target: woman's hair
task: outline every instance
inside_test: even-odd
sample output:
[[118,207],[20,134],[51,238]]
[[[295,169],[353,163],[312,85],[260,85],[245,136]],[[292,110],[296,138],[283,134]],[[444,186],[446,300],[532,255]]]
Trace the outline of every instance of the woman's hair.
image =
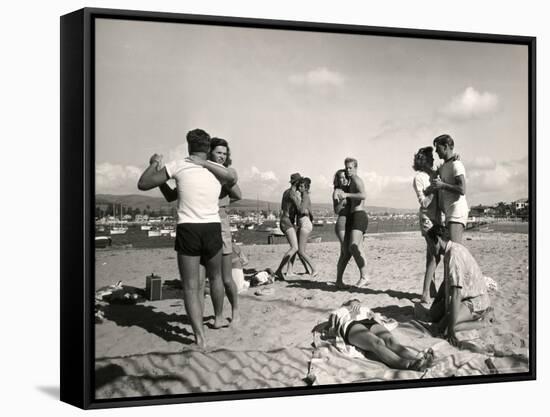
[[345,169],[340,169],[335,172],[333,180],[333,185],[334,189],[340,188],[339,179],[340,174],[344,174],[345,176],[346,172]]
[[311,179],[307,177],[302,177],[298,182],[298,187],[303,184],[304,185],[306,190],[309,191],[311,183]]
[[210,152],[211,152],[218,146],[222,146],[226,148],[227,152],[225,163],[223,164],[226,168],[227,167],[231,166],[232,162],[230,149],[228,143],[225,139],[215,137],[210,140]]
[[427,147],[424,147],[419,149],[415,154],[413,160],[413,169],[416,171],[422,171],[424,167],[428,166],[431,159],[433,166],[433,148],[430,146]]

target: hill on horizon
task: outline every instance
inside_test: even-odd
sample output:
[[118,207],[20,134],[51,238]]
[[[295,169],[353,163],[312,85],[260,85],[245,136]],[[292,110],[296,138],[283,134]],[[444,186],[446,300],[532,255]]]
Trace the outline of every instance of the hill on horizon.
[[[125,195],[97,194],[96,197],[95,205],[110,205],[115,204],[117,208],[121,206],[128,207],[137,208],[141,210],[169,210],[175,207],[175,203],[168,203],[163,197],[153,197],[135,194]],[[231,209],[237,209],[249,211],[262,210],[273,210],[278,211],[280,208],[280,203],[245,198],[241,200],[231,204]],[[415,213],[418,209],[404,209],[381,206],[367,206],[367,211],[374,213],[382,213],[386,212],[398,214],[404,214]],[[312,209],[315,211],[325,211],[332,212],[333,208],[331,203],[312,203]]]

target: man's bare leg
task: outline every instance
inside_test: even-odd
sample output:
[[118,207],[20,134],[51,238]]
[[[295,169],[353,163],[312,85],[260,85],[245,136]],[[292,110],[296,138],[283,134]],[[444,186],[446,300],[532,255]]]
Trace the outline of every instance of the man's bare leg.
[[180,273],[180,278],[182,282],[184,303],[186,311],[189,317],[197,345],[201,348],[206,348],[206,342],[204,332],[200,297],[203,297],[203,293],[199,295],[200,287],[199,268],[200,256],[190,256],[177,253],[178,268]]
[[223,254],[222,257],[222,276],[225,292],[228,298],[232,308],[232,313],[231,324],[236,325],[239,321],[238,295],[237,286],[233,280],[232,273],[232,254]]
[[209,279],[210,291],[210,295],[213,305],[215,318],[214,327],[215,329],[222,327],[224,323],[223,315],[224,289],[221,270],[222,254],[222,250],[220,249],[214,256],[206,261],[206,274]]
[[369,282],[367,275],[367,263],[362,244],[363,240],[363,232],[359,230],[351,230],[350,251],[359,269],[360,273],[360,278],[356,285],[359,288],[364,286],[368,284]]
[[462,239],[463,235],[464,227],[465,226],[460,223],[452,222],[449,222],[447,226],[448,226],[450,240],[457,243],[462,243]]
[[343,282],[343,275],[346,268],[352,256],[348,249],[342,245],[341,249],[340,254],[337,265],[337,269],[336,288],[346,288]]

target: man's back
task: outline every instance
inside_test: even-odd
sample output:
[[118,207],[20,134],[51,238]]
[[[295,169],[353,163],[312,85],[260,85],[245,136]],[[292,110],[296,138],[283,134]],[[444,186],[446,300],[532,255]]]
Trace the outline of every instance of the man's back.
[[483,275],[479,266],[474,258],[465,246],[454,242],[449,241],[445,254],[444,261],[445,273],[448,278],[449,285],[454,286],[461,287],[461,295],[462,299],[467,298],[476,297],[487,293],[487,289]]
[[177,188],[178,198],[178,204],[177,208],[178,218],[177,223],[220,223],[218,200],[221,189],[221,185],[214,175],[204,168],[195,164],[182,160],[177,160],[166,164],[166,170],[169,177],[175,179]]

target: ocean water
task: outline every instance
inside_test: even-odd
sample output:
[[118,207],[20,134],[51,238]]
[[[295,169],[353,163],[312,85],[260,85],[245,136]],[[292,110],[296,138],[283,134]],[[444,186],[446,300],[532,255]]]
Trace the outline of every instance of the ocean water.
[[[147,237],[147,231],[142,231],[139,226],[129,226],[128,231],[122,235],[111,235],[112,245],[109,249],[126,248],[150,248],[173,247],[175,239],[168,236],[154,237]],[[369,225],[367,233],[385,233],[415,231],[419,231],[418,222],[387,219],[378,219],[374,221],[369,221]],[[233,238],[239,243],[246,245],[259,245],[268,244],[269,232],[262,232],[255,230],[238,229],[238,231],[233,233]],[[490,233],[492,232],[509,233],[528,233],[528,223],[524,222],[517,222],[513,223],[494,223],[483,226],[475,231]],[[337,241],[333,224],[325,224],[327,225],[315,226],[309,238],[312,241],[328,242]],[[275,244],[282,243],[286,243],[286,238],[283,236],[275,236],[273,240]],[[105,232],[98,232],[97,236],[104,235],[108,235],[108,228]]]

